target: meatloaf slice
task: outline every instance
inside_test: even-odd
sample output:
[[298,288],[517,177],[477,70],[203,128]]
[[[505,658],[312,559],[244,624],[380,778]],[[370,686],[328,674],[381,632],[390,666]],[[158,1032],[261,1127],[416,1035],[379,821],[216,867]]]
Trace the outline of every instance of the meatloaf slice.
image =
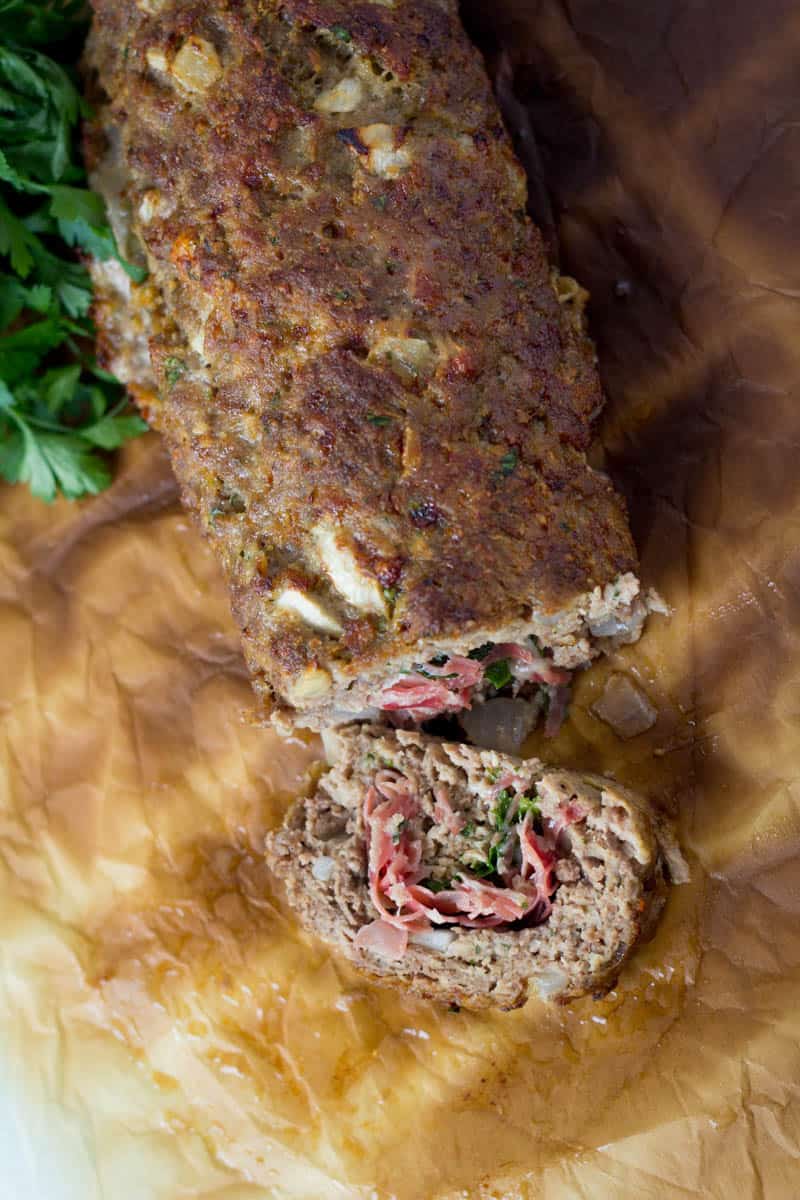
[[665,902],[670,863],[675,881],[685,879],[685,866],[673,841],[644,801],[605,778],[558,769],[405,731],[364,725],[343,727],[326,736],[332,764],[312,795],[293,804],[282,827],[267,838],[267,859],[305,928],[345,955],[363,973],[430,999],[471,1008],[514,1008],[524,1003],[531,987],[544,999],[564,1000],[610,988],[638,941],[651,930]]
[[226,577],[254,684],[268,712],[311,727],[391,711],[411,721],[465,709],[480,695],[485,676],[469,655],[488,644],[517,648],[503,658],[527,671],[533,648],[557,670],[584,664],[614,641],[635,641],[647,613],[623,502],[587,458],[593,421],[603,402],[593,352],[581,322],[582,292],[553,274],[538,231],[526,214],[526,186],[480,58],[459,24],[456,0],[398,0],[391,4],[351,4],[341,0],[212,0],[95,0],[85,68],[95,116],[86,136],[93,183],[106,196],[121,246],[150,269],[146,285],[133,285],[115,268],[95,267],[101,346],[165,437],[184,500],[213,545]]

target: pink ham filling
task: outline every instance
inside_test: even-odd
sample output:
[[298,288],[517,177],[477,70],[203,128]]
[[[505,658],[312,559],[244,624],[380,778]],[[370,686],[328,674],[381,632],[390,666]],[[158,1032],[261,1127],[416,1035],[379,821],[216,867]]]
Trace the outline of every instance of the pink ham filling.
[[[397,772],[387,769],[379,771],[365,796],[364,809],[370,898],[379,918],[360,929],[355,938],[356,947],[372,950],[389,959],[401,959],[407,950],[409,934],[425,932],[438,925],[458,925],[469,928],[498,928],[526,919],[536,924],[546,920],[552,910],[552,896],[556,889],[554,844],[557,836],[565,827],[584,816],[578,805],[563,806],[548,845],[534,833],[531,812],[515,828],[521,852],[521,866],[515,867],[505,857],[499,869],[504,886],[500,887],[478,878],[464,877],[451,888],[435,892],[421,884],[427,873],[422,857],[422,842],[411,833],[410,822],[421,811],[409,780]],[[451,832],[460,832],[464,825],[463,818],[453,810],[446,786],[435,785],[435,820]]]
[[456,712],[469,706],[474,688],[481,682],[484,672],[482,662],[455,655],[441,667],[426,665],[425,670],[430,675],[444,678],[430,678],[420,675],[403,676],[383,688],[379,698],[380,707],[385,711],[401,712],[416,719],[426,719],[444,712]]
[[404,675],[383,686],[376,703],[382,709],[420,722],[445,713],[455,713],[470,707],[476,689],[483,681],[486,668],[497,661],[508,660],[513,677],[520,683],[531,682],[547,685],[550,701],[546,730],[547,736],[555,736],[564,718],[568,697],[567,686],[571,677],[571,672],[556,667],[548,659],[517,643],[502,643],[494,645],[482,660],[453,655],[441,666],[425,664],[426,675]]

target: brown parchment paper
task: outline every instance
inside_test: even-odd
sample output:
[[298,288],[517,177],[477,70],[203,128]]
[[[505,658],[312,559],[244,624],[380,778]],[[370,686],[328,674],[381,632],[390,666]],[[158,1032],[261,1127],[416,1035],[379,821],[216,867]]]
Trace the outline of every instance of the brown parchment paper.
[[[455,1014],[369,987],[300,934],[269,888],[259,846],[319,756],[316,742],[289,741],[239,722],[250,695],[221,584],[207,550],[178,508],[168,465],[154,435],[125,451],[111,492],[84,504],[43,506],[17,487],[0,495],[0,1072],[18,1088],[20,1112],[50,1114],[54,1162],[58,1113],[80,1143],[80,1200],[295,1200],[525,1200],[567,1197],[793,1197],[800,1194],[800,633],[800,250],[800,11],[792,1],[624,0],[472,0],[465,14],[488,59],[532,180],[532,210],[561,246],[562,265],[586,283],[609,403],[602,430],[606,461],[628,494],[645,577],[675,608],[671,621],[655,617],[643,641],[580,679],[571,721],[554,743],[532,739],[527,751],[614,773],[676,814],[694,880],[674,893],[661,929],[606,999],[550,1012],[537,1002],[509,1015]],[[591,712],[613,672],[634,680],[659,714],[653,729],[624,741]]]

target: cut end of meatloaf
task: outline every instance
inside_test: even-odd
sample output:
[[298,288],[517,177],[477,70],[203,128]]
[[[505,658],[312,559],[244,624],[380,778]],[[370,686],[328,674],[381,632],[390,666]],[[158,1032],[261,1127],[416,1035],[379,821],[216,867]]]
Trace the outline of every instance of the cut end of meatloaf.
[[[418,724],[442,716],[458,715],[497,695],[526,699],[546,709],[553,689],[566,689],[573,669],[584,667],[605,650],[638,640],[649,611],[666,611],[655,593],[643,594],[637,576],[628,572],[607,585],[579,595],[573,603],[556,613],[535,612],[498,629],[485,626],[460,636],[423,639],[408,647],[398,646],[396,655],[366,666],[362,660],[356,676],[350,663],[335,658],[307,663],[270,707],[273,721],[280,726],[299,725],[319,729],[356,720],[388,719],[402,723]],[[285,612],[301,623],[313,620],[318,630],[323,629],[316,612],[309,613],[310,598],[298,591],[285,597]]]
[[342,727],[325,735],[331,766],[312,795],[295,803],[281,828],[267,837],[266,858],[304,928],[344,955],[362,974],[429,999],[470,1009],[519,1007],[532,994],[558,1002],[609,989],[638,942],[651,932],[665,902],[668,881],[684,882],[687,870],[675,843],[645,802],[610,780],[439,740],[414,732],[365,725]]

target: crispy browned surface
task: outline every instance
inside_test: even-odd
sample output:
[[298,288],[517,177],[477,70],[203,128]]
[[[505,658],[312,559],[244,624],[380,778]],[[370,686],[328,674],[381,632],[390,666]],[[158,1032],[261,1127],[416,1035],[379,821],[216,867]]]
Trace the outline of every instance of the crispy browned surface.
[[[309,664],[329,665],[346,674],[402,652],[424,636],[444,638],[528,617],[532,603],[551,612],[636,566],[623,508],[606,478],[586,467],[589,421],[602,402],[590,348],[555,297],[539,234],[525,215],[525,177],[514,159],[480,60],[447,0],[379,5],[317,0],[201,4],[93,0],[96,16],[88,57],[109,100],[100,121],[119,135],[134,221],[176,332],[152,346],[163,390],[154,417],[166,436],[184,497],[212,539],[224,567],[253,675],[278,693]],[[325,521],[348,530],[361,568],[398,597],[382,614],[346,605],[320,574],[309,530]],[[271,610],[271,599],[288,579],[334,605],[344,629],[338,637]],[[203,91],[188,91],[170,70],[195,37],[216,49],[220,76]],[[394,148],[407,156],[394,179],[376,174],[363,129],[382,122],[394,126]],[[314,101],[357,67],[370,81],[352,112],[316,112]],[[416,339],[426,350],[413,370],[383,355],[385,336]],[[146,192],[158,210],[146,226],[136,215]]]

